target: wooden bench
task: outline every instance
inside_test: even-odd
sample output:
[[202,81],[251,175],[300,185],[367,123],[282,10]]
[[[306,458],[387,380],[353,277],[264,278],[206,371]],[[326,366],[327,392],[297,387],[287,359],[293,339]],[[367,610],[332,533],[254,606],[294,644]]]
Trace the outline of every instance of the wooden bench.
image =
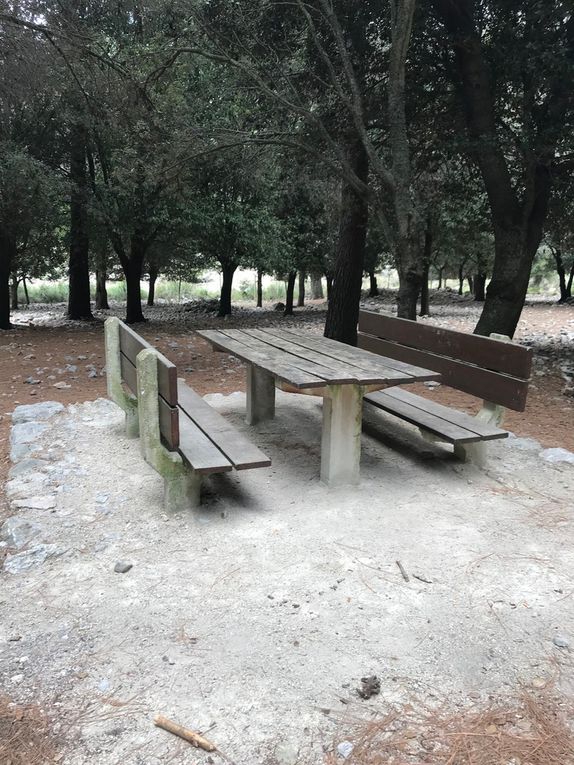
[[432,440],[453,444],[455,454],[462,459],[484,464],[486,457],[486,441],[508,437],[508,433],[501,426],[506,408],[524,412],[532,361],[532,350],[513,344],[508,337],[500,335],[486,337],[458,332],[368,311],[360,311],[358,342],[360,347],[391,358],[425,367],[441,373],[443,384],[483,399],[483,407],[477,415],[473,416],[442,405],[402,389],[396,388],[365,395],[366,402],[419,427],[423,436]]
[[270,466],[271,460],[242,434],[234,428],[200,396],[182,380],[177,378],[177,367],[128,326],[116,318],[108,318],[105,324],[107,385],[109,397],[126,412],[126,431],[131,437],[140,436],[143,456],[164,478],[166,506],[173,510],[198,505],[200,500],[201,479],[203,475]]

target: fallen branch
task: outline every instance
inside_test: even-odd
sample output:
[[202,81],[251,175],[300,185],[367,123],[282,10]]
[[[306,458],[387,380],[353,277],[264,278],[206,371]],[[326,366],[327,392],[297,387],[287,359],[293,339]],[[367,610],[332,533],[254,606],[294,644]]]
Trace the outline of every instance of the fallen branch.
[[185,740],[195,746],[209,752],[213,752],[218,751],[216,746],[211,742],[203,737],[199,734],[176,723],[161,715],[157,715],[154,719],[154,724],[159,727]]
[[410,580],[408,575],[402,564],[399,560],[396,560],[396,563],[402,575],[403,579],[407,582],[411,581]]

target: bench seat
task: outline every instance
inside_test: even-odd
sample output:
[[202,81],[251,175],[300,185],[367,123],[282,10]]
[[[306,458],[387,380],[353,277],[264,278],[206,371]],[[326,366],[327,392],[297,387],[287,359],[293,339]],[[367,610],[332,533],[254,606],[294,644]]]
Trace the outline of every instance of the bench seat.
[[187,463],[197,472],[203,474],[225,472],[233,469],[242,470],[259,467],[271,466],[271,460],[242,434],[231,425],[195,391],[179,379],[177,386],[179,417],[179,442],[178,451]]
[[407,391],[396,388],[367,394],[364,398],[365,401],[418,427],[422,430],[429,432],[439,440],[454,444],[466,444],[509,437],[508,432],[478,419],[470,415],[432,401]]

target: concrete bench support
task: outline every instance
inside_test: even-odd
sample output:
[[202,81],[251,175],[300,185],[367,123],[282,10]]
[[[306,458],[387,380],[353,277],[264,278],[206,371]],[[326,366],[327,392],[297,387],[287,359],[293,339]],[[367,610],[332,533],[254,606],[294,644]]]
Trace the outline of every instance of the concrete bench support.
[[139,430],[141,450],[145,460],[164,478],[164,507],[170,511],[178,511],[198,506],[200,502],[201,475],[185,464],[178,453],[168,451],[161,443],[159,423],[158,386],[157,355],[155,350],[147,349],[140,352],[137,357],[137,370]]
[[105,349],[107,389],[108,397],[124,411],[126,435],[131,438],[137,438],[139,434],[139,426],[137,398],[126,393],[122,385],[120,339],[120,323],[118,319],[110,316],[105,323]]

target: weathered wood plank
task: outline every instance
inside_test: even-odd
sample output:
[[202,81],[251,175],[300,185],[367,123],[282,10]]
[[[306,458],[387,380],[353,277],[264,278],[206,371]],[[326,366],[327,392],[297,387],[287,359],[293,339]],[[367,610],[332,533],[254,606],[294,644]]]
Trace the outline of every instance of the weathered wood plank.
[[379,353],[386,357],[392,357],[408,363],[422,365],[441,373],[441,383],[517,411],[525,410],[528,387],[528,382],[524,380],[477,367],[471,364],[381,339],[364,333],[359,333],[358,340],[360,347],[375,353]]
[[[160,433],[167,447],[172,451],[177,450],[179,443],[179,419],[177,407],[171,407],[162,397],[158,396],[160,429]],[[137,375],[136,368],[122,352],[120,358],[122,378],[125,383],[132,393],[137,396]]]
[[268,372],[279,379],[289,383],[297,388],[323,387],[326,383],[323,379],[290,365],[286,364],[283,357],[278,354],[270,355],[256,350],[242,342],[228,336],[217,330],[200,330],[196,332],[213,346],[218,349],[236,356],[244,361]]
[[233,465],[205,434],[187,415],[184,411],[180,409],[180,444],[178,450],[184,460],[196,471],[201,474],[225,472],[232,470]]
[[406,363],[390,358],[377,358],[377,355],[366,353],[362,349],[340,343],[329,338],[301,335],[285,330],[264,330],[271,334],[288,339],[297,344],[343,361],[364,371],[374,374],[379,374],[381,378],[397,384],[411,383],[416,381],[439,380],[440,374],[428,369]]
[[477,335],[437,327],[405,319],[401,319],[370,311],[361,310],[359,316],[359,331],[390,341],[446,356],[518,378],[526,379],[530,377],[533,353],[531,349],[519,345]]
[[176,407],[177,403],[177,369],[175,365],[159,352],[149,343],[127,325],[120,321],[119,325],[120,329],[120,345],[121,351],[135,367],[137,356],[143,349],[155,349],[158,356],[158,386],[160,394],[170,406]]
[[403,389],[390,389],[384,393],[391,398],[416,407],[435,416],[473,432],[483,439],[487,440],[508,437],[508,432],[466,413],[456,410]]
[[262,451],[232,426],[198,394],[190,388],[180,379],[178,383],[178,393],[179,407],[188,416],[228,459],[237,470],[269,466],[272,462]]

